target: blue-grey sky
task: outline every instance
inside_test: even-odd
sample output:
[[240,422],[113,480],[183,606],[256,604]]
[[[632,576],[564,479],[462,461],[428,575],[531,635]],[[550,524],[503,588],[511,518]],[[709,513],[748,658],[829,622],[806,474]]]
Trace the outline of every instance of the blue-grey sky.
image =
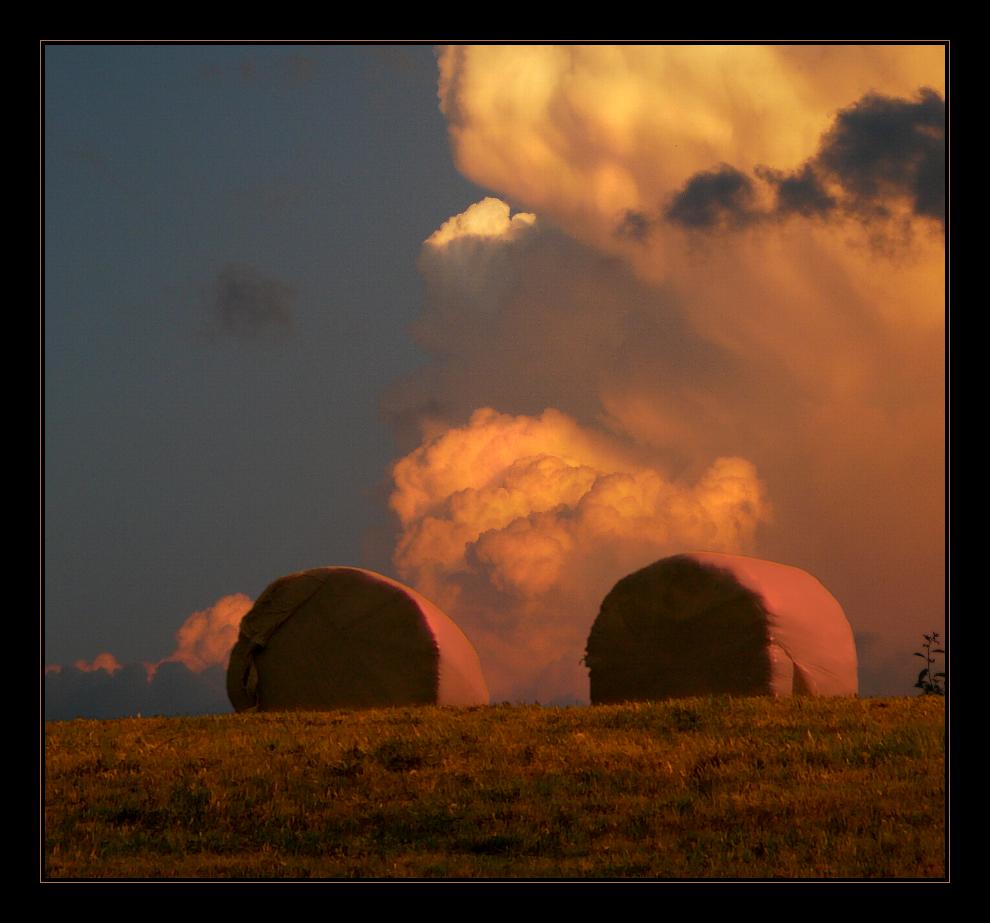
[[45,660],[62,664],[111,650],[122,662],[162,657],[174,647],[174,633],[185,617],[230,592],[256,595],[273,577],[312,565],[387,562],[390,549],[375,542],[373,526],[385,516],[386,477],[395,449],[378,407],[384,388],[422,361],[406,330],[422,306],[416,262],[422,242],[439,224],[480,197],[479,190],[454,170],[436,94],[436,63],[431,46],[183,46],[55,45],[45,48]]

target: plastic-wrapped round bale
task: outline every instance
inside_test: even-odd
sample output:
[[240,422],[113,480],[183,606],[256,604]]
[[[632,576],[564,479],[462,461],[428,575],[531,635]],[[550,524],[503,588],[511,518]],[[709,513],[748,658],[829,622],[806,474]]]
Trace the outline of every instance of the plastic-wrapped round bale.
[[586,652],[592,704],[713,694],[846,696],[858,693],[857,658],[852,630],[839,603],[817,579],[799,568],[749,557],[705,552],[667,557],[620,580],[606,597],[588,638]]
[[477,653],[458,626],[436,606],[407,586],[371,571],[347,567],[325,567],[281,577],[268,586],[241,622],[238,640],[232,651],[227,676],[228,697],[236,710],[326,710],[342,707],[377,707],[420,704],[465,705],[488,704],[489,696]]

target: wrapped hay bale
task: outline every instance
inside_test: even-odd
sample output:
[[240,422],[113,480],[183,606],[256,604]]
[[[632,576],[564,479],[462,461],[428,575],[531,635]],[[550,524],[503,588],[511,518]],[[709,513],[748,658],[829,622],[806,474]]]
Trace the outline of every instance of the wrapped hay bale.
[[857,659],[852,630],[839,603],[817,579],[799,568],[738,555],[695,553],[667,557],[620,580],[606,597],[588,638],[586,652],[592,704],[713,694],[842,696],[858,694]]
[[488,703],[489,695],[476,651],[460,629],[436,606],[407,586],[371,571],[347,567],[326,567],[289,575],[270,584],[242,620],[237,643],[232,651],[227,676],[228,697],[236,710],[326,710],[342,707],[376,707],[419,704],[473,705]]

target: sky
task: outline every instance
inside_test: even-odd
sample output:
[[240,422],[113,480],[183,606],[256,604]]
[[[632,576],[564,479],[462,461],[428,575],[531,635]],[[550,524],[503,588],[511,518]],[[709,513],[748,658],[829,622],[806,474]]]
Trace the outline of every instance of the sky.
[[240,616],[275,577],[320,565],[364,566],[414,586],[454,618],[477,648],[495,701],[587,702],[583,646],[602,599],[619,578],[666,555],[689,551],[744,553],[807,569],[841,602],[858,642],[861,694],[911,694],[913,653],[925,632],[945,629],[945,49],[941,46],[390,46],[48,45],[44,50],[44,583],[42,656],[49,718],[228,709],[222,675]]

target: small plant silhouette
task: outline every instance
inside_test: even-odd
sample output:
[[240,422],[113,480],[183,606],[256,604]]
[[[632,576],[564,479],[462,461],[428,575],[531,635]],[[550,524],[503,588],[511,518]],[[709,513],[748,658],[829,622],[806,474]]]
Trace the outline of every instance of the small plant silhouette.
[[940,635],[936,632],[924,635],[925,641],[922,647],[924,652],[915,652],[914,656],[920,657],[926,661],[926,666],[920,671],[917,682],[913,686],[922,690],[921,695],[945,695],[946,672],[932,672],[935,662],[935,654],[945,654],[944,650],[940,645]]

